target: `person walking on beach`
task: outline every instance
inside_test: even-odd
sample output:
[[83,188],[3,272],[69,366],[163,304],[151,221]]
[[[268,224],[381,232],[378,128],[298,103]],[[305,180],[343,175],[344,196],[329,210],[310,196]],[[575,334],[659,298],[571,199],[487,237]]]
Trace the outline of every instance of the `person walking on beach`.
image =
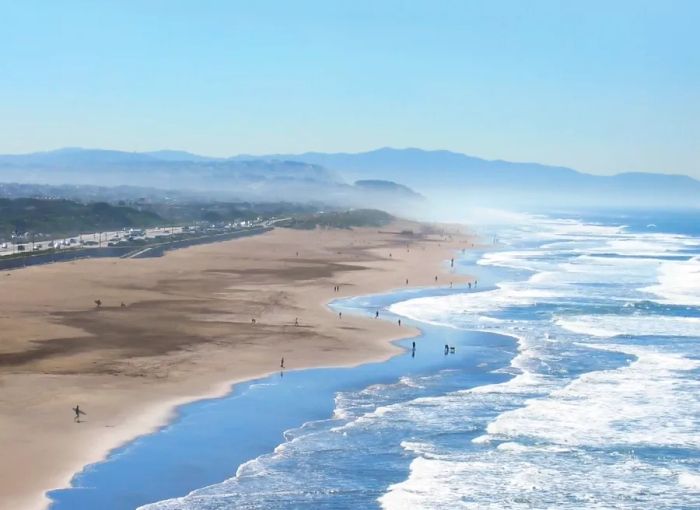
[[342,312],[339,312],[338,315],[339,319],[342,319]]
[[401,326],[401,319],[398,319],[398,326]]
[[414,340],[412,343],[412,349],[414,352],[416,348],[416,344]]
[[74,422],[79,423],[80,423],[80,418],[81,414],[83,415],[87,414],[81,410],[80,411],[79,405],[75,405],[77,406],[73,408],[73,410],[75,414],[74,418]]
[[379,317],[379,313],[378,309],[375,313],[375,318],[378,318]]
[[284,365],[284,357],[281,358],[280,368],[284,369],[285,368]]
[[295,326],[299,326],[299,323],[298,318],[295,318],[295,322],[294,324]]

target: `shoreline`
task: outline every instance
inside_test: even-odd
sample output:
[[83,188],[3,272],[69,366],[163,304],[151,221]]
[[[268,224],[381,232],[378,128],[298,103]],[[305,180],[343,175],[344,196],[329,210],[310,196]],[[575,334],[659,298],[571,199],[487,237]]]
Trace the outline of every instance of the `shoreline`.
[[[141,479],[152,474],[158,480],[168,480],[187,464],[196,474],[205,465],[208,472],[218,472],[218,478],[178,481],[176,487],[170,483],[156,483],[148,488],[148,497],[129,501],[131,509],[166,500],[187,499],[193,492],[226,483],[244,467],[284,448],[289,441],[284,434],[287,430],[300,431],[309,423],[326,422],[337,409],[333,396],[337,391],[353,393],[359,380],[360,387],[387,384],[391,386],[394,380],[419,376],[443,369],[462,370],[467,366],[473,374],[471,386],[503,383],[512,378],[512,374],[493,372],[494,363],[507,368],[515,355],[516,339],[510,335],[465,329],[456,341],[458,355],[445,357],[441,350],[445,326],[436,326],[407,318],[420,331],[419,356],[410,356],[410,337],[392,341],[402,351],[386,360],[370,360],[351,367],[319,367],[299,368],[280,378],[275,373],[239,383],[224,396],[190,402],[178,410],[178,416],[165,434],[157,432],[116,451],[106,464],[81,474],[77,480],[78,488],[57,495],[58,509],[91,508],[115,499],[129,487],[130,481],[124,482],[118,473],[136,473],[131,479]],[[266,434],[261,448],[259,436],[254,446],[243,447],[243,451],[231,451],[223,463],[219,453],[220,449],[230,450],[232,443],[237,445],[249,434],[244,431]],[[312,404],[307,401],[299,414],[291,396],[301,391],[308,394]],[[349,313],[370,313],[366,306],[346,306],[340,306]],[[226,423],[231,416],[239,416],[245,424],[232,429]],[[191,451],[198,451],[198,460],[192,463],[180,461]],[[490,345],[490,351],[500,353],[497,361],[481,349],[484,343]],[[152,454],[165,449],[178,452],[163,458]],[[93,496],[87,495],[79,487],[88,487],[95,491]],[[268,415],[271,402],[276,410],[274,418]],[[207,427],[206,440],[197,430],[202,427]],[[106,504],[106,510],[115,510],[123,506]],[[274,435],[270,438],[268,423],[273,423]],[[486,359],[490,365],[488,369],[484,369]],[[171,491],[163,493],[163,486]],[[366,296],[373,301],[377,296]]]
[[[170,423],[181,406],[196,401],[222,397],[231,392],[237,384],[263,377],[276,372],[277,368],[262,369],[259,363],[232,377],[202,377],[198,373],[191,374],[189,379],[171,381],[159,392],[129,409],[128,422],[123,413],[116,412],[117,424],[106,424],[86,441],[82,441],[80,454],[71,462],[65,462],[61,469],[53,468],[49,477],[45,477],[41,494],[24,495],[11,500],[14,508],[46,508],[50,503],[46,492],[68,486],[74,475],[87,466],[103,460],[114,450],[138,437],[157,431]],[[287,370],[327,367],[349,367],[373,361],[384,361],[403,350],[393,342],[416,335],[419,330],[376,321],[366,317],[348,318],[342,321],[350,323],[351,332],[345,335],[346,340],[368,332],[372,339],[361,346],[314,359],[307,357],[297,361],[294,357],[288,358]],[[374,234],[374,239],[366,240],[372,233],[364,231],[359,234],[360,242],[366,244],[360,251],[373,254],[374,261],[360,256],[363,271],[355,271],[355,267],[342,267],[340,284],[343,289],[342,297],[389,291],[393,288],[401,288],[395,283],[392,287],[376,275],[387,276],[387,272],[396,277],[399,268],[381,267],[399,262],[399,257],[377,257],[375,252],[398,248],[397,242],[387,243],[386,236],[395,234]],[[417,258],[424,263],[427,259],[438,264],[435,270],[445,274],[444,260],[453,252],[463,247],[468,237],[461,237],[459,241],[440,241],[437,247],[426,237],[415,245],[427,244],[430,250]],[[320,309],[327,321],[331,319],[330,302],[340,297],[328,291],[322,292],[317,288],[315,293],[301,297],[297,295],[294,311],[305,310],[309,312]],[[79,379],[71,382],[75,386],[89,385],[91,376],[61,374],[52,376],[54,380],[64,382],[71,378]],[[197,247],[178,250],[182,257],[197,251],[212,252],[209,244]],[[327,232],[302,233],[292,232],[296,237],[326,236]],[[198,379],[195,387],[183,395],[184,381],[190,382],[194,379]],[[269,239],[269,233],[245,242],[258,244],[260,239]],[[232,248],[230,242],[223,242],[213,251]],[[21,379],[38,375],[15,374],[15,378],[22,387]],[[314,343],[316,351],[322,345],[323,335]],[[467,278],[453,275],[454,282],[464,282]],[[335,234],[348,237],[348,232],[331,232],[330,238]],[[88,421],[95,413],[91,413],[92,405],[88,405]],[[2,380],[7,387],[8,376],[2,372]],[[160,261],[173,258],[169,252]],[[415,285],[410,287],[431,286],[423,280],[423,285]],[[259,353],[252,352],[252,358],[260,358]],[[326,281],[328,274],[324,273],[321,279]],[[360,353],[362,347],[366,347],[368,352]],[[47,374],[41,374],[38,379],[45,379]],[[349,237],[357,237],[357,230]],[[274,336],[276,332],[271,330],[270,335]],[[45,486],[50,479],[50,487]],[[314,275],[308,275],[315,281]],[[347,244],[348,238],[342,240]],[[238,240],[232,243],[242,243]]]

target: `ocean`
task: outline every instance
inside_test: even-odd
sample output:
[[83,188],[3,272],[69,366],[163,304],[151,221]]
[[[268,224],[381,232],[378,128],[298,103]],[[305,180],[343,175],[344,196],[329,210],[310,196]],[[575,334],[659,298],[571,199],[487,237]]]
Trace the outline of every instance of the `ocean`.
[[[90,466],[75,476],[70,489],[51,492],[53,510],[124,509],[160,510],[413,508],[428,509],[550,509],[612,508],[700,509],[700,224],[698,212],[609,211],[577,214],[522,215],[509,224],[479,226],[489,249],[461,254],[454,270],[475,275],[477,287],[414,289],[337,301],[331,305],[347,313],[369,313],[380,307],[383,317],[420,326],[422,336],[400,342],[408,350],[390,361],[346,369],[314,369],[275,375],[236,386],[229,396],[183,405],[171,425],[115,450],[106,461]],[[445,353],[444,344],[455,347],[455,353]]]

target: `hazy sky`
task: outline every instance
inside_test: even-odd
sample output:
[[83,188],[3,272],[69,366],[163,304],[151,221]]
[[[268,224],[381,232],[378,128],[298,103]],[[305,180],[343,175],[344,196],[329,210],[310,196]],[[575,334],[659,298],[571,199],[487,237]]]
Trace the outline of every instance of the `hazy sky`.
[[69,146],[101,147],[127,150],[182,149],[211,155],[316,151],[360,151],[384,146],[450,149],[483,157],[560,164],[599,173],[634,170],[700,174],[700,1],[587,0],[575,1],[302,1],[54,1],[0,0],[0,153],[26,152]]

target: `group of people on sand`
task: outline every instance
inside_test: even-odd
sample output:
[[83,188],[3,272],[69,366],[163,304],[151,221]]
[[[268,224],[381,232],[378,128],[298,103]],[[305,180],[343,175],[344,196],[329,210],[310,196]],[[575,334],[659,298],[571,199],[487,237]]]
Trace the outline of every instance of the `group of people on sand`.
[[[101,308],[103,303],[101,299],[95,299],[94,302],[96,306],[97,310]],[[126,304],[122,301],[120,304],[121,309],[122,308],[126,308]]]

